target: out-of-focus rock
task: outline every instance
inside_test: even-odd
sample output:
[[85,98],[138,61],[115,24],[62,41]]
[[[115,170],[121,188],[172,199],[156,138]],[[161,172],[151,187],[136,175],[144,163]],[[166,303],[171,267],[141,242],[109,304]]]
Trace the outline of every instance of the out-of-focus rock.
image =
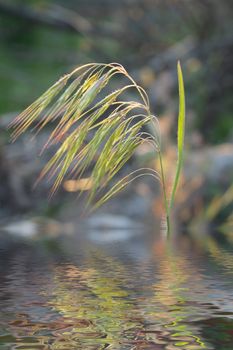
[[177,211],[181,221],[187,223],[193,221],[196,217],[205,215],[209,206],[215,197],[223,195],[226,190],[233,184],[233,144],[228,143],[216,146],[200,149],[197,151],[189,153],[185,162],[184,175],[182,181],[183,182],[178,192],[177,199]]
[[97,214],[90,217],[86,222],[86,226],[90,240],[100,243],[112,242],[119,241],[126,241],[139,235],[143,233],[143,227],[141,223],[131,219],[131,218],[121,215],[117,215],[102,213]]
[[4,224],[0,226],[0,231],[5,234],[12,236],[19,239],[39,239],[45,237],[56,237],[62,235],[69,235],[74,233],[74,226],[70,223],[63,223],[56,220],[49,219],[40,217],[34,218],[17,220]]
[[185,175],[187,179],[191,179],[195,177],[195,175],[199,176],[200,175],[207,181],[212,183],[221,184],[230,184],[233,178],[233,144],[228,143],[217,146],[214,146],[202,149],[198,152],[190,152],[186,161]]
[[[13,143],[9,141],[9,136],[6,136],[6,140],[0,150],[0,178],[1,182],[0,189],[0,217],[36,210],[44,205],[45,199],[49,197],[49,193],[52,183],[43,179],[35,189],[35,184],[41,171],[45,165],[54,153],[55,149],[53,146],[45,151],[43,155],[39,156],[42,148],[48,139],[49,135],[49,130],[44,130],[33,138],[33,134],[29,133],[25,133]],[[15,116],[14,114],[1,117],[0,129],[2,133],[6,132],[8,126],[10,122]],[[60,190],[59,195],[54,197],[52,205],[54,205],[58,203],[62,196],[64,198],[64,191]]]

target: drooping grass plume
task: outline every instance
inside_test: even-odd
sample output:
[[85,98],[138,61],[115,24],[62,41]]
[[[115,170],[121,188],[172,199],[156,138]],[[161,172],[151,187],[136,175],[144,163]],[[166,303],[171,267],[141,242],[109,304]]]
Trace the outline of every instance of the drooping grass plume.
[[[12,136],[13,141],[27,130],[32,129],[36,134],[49,124],[56,123],[48,138],[42,150],[44,151],[53,144],[57,145],[57,150],[41,172],[39,180],[46,176],[54,180],[51,195],[56,192],[67,173],[72,179],[80,180],[87,169],[92,169],[88,188],[89,192],[87,203],[95,203],[93,207],[98,207],[122,189],[130,182],[142,175],[150,175],[159,180],[162,186],[168,226],[169,230],[169,213],[173,203],[181,169],[184,133],[184,89],[181,69],[178,63],[178,69],[180,104],[180,110],[178,126],[178,162],[170,206],[166,190],[166,183],[162,160],[161,147],[161,140],[158,119],[151,114],[148,96],[144,89],[139,86],[120,64],[115,63],[107,64],[92,63],[77,68],[63,77],[50,88],[15,119],[11,125],[13,129]],[[136,148],[144,142],[150,142],[159,156],[160,166],[160,172],[150,169],[143,169],[133,172],[116,182],[106,193],[102,194],[103,190],[132,156]],[[130,83],[114,91],[106,94],[104,90],[116,76],[121,76]],[[137,100],[126,102],[124,94],[130,89],[136,92]],[[149,125],[153,132],[149,133],[145,132],[144,127]]]

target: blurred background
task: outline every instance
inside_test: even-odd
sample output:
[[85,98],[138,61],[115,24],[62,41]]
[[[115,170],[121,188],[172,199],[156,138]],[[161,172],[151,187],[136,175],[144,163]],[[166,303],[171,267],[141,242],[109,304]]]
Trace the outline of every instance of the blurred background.
[[[0,82],[1,86],[0,105],[0,218],[3,223],[7,222],[9,217],[18,218],[36,216],[47,218],[69,218],[78,216],[83,203],[75,200],[79,188],[66,181],[63,187],[50,202],[47,198],[50,186],[47,182],[40,183],[34,191],[33,184],[51,154],[46,154],[39,158],[38,153],[47,136],[46,131],[30,142],[30,135],[25,135],[14,143],[10,143],[10,133],[7,127],[10,121],[21,111],[62,75],[70,71],[78,65],[90,62],[120,62],[146,90],[150,98],[153,112],[157,115],[161,123],[164,150],[168,165],[167,171],[172,172],[168,164],[174,164],[175,158],[176,124],[178,100],[176,69],[177,60],[181,61],[185,81],[187,100],[187,121],[185,166],[175,212],[179,224],[190,226],[197,222],[208,222],[232,226],[233,172],[233,101],[232,97],[233,77],[233,22],[233,3],[229,0],[124,0],[70,0],[64,1],[50,0],[0,0]],[[158,201],[159,185],[146,179],[130,186],[100,212],[125,213],[130,217],[139,217],[143,220],[153,220],[161,215],[161,200]],[[156,167],[156,160],[151,155],[150,148],[139,151],[127,166],[131,169],[141,164]]]
[[[233,272],[233,93],[233,0],[0,0],[0,349],[5,350],[15,349],[126,350],[200,349],[232,350],[233,338],[233,280],[230,276]],[[91,62],[120,62],[148,93],[153,113],[158,117],[161,127],[163,152],[167,177],[173,177],[176,160],[176,139],[178,104],[178,92],[176,66],[179,59],[182,66],[186,91],[187,116],[184,166],[173,212],[171,240],[166,239],[162,222],[163,206],[159,183],[147,177],[136,180],[105,205],[90,215],[83,216],[84,198],[79,196],[79,191],[87,189],[87,182],[66,178],[58,192],[50,200],[51,181],[44,180],[34,187],[39,174],[54,151],[51,146],[41,157],[39,154],[51,131],[50,125],[32,139],[33,132],[26,132],[12,144],[9,123],[59,78],[79,65]],[[158,168],[157,159],[152,149],[144,144],[116,177],[122,176],[140,167]]]

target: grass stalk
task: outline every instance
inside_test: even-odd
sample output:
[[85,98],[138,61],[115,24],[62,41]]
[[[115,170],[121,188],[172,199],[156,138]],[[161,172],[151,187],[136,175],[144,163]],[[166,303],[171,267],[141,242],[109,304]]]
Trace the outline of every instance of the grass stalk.
[[166,181],[164,171],[162,156],[161,150],[159,150],[158,153],[160,167],[161,175],[162,189],[164,205],[166,218],[167,230],[167,236],[169,239],[170,235],[170,214],[168,198],[166,188]]
[[[42,171],[39,180],[46,175],[53,180],[52,194],[56,192],[66,175],[72,176],[75,180],[79,181],[86,170],[92,167],[90,181],[93,185],[89,192],[87,203],[95,203],[94,208],[99,206],[118,192],[135,179],[145,175],[149,175],[157,178],[157,174],[153,169],[147,170],[141,174],[133,171],[122,179],[118,180],[110,189],[100,197],[103,190],[133,154],[136,148],[146,142],[153,145],[158,154],[160,167],[159,179],[161,183],[166,217],[168,238],[171,232],[170,219],[170,213],[173,206],[180,176],[183,157],[185,117],[185,102],[183,78],[179,61],[177,66],[179,90],[179,110],[177,140],[178,156],[175,176],[172,189],[171,200],[168,196],[166,179],[163,164],[163,158],[161,150],[161,137],[158,119],[151,114],[149,99],[144,89],[138,85],[122,66],[116,63],[107,64],[99,63],[92,63],[79,67],[59,80],[15,119],[11,125],[13,129],[12,135],[13,141],[27,130],[31,129],[37,133],[51,122],[57,123],[51,132],[42,150],[45,150],[56,143],[58,147],[56,152],[48,162]],[[130,83],[113,92],[101,95],[106,87],[116,75],[125,77]],[[121,97],[128,89],[133,89],[140,99],[126,102]],[[141,131],[144,126],[153,126],[153,132],[149,133]],[[87,138],[91,141],[86,143]]]

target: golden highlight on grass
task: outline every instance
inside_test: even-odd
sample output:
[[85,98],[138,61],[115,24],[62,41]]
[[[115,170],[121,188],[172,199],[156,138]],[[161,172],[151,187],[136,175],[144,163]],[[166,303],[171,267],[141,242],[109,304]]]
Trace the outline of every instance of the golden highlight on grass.
[[[89,181],[87,204],[92,204],[95,209],[125,187],[128,183],[141,176],[149,175],[161,181],[166,212],[168,230],[169,232],[169,214],[173,204],[181,169],[183,154],[185,116],[184,101],[184,90],[182,74],[180,65],[178,62],[178,73],[180,104],[180,109],[178,121],[178,156],[177,169],[170,203],[167,192],[161,149],[161,140],[158,119],[151,114],[148,96],[143,88],[139,86],[121,65],[116,63],[107,64],[97,63],[90,63],[77,68],[60,79],[17,117],[9,127],[13,127],[12,137],[13,141],[28,129],[34,130],[36,134],[49,124],[55,125],[43,148],[42,152],[54,144],[58,145],[58,149],[46,165],[39,176],[39,181],[46,175],[53,180],[51,195],[56,192],[67,174],[79,184],[86,170],[92,169]],[[102,196],[103,190],[134,153],[135,149],[144,142],[150,142],[158,154],[160,163],[160,172],[147,168],[134,171],[118,181]],[[122,76],[129,83],[110,93],[106,94],[104,89],[116,76]],[[124,94],[129,90],[135,90],[138,100],[126,101]],[[145,131],[146,124],[150,126],[151,134]],[[88,189],[84,186],[80,186],[80,191]]]

